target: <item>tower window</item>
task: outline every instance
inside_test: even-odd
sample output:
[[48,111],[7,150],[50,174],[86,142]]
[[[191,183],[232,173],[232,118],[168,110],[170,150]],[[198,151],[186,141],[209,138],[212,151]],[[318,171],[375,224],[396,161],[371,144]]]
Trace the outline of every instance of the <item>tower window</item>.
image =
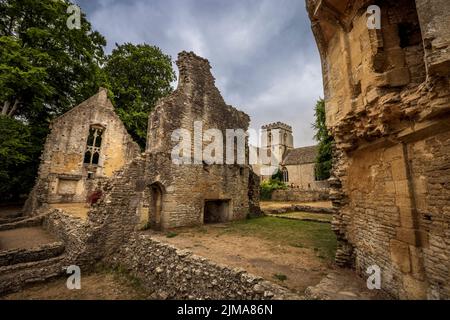
[[89,131],[89,135],[87,141],[86,151],[84,157],[84,164],[93,165],[97,165],[99,164],[101,144],[102,144],[102,137],[104,130],[102,127],[96,126],[91,126]]
[[288,183],[289,181],[289,174],[287,168],[283,167],[282,169],[282,173],[283,181],[284,183]]

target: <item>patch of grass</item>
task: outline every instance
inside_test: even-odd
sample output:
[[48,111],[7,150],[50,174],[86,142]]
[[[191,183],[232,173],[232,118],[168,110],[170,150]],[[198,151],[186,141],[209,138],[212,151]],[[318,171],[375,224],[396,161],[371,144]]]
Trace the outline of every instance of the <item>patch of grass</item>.
[[208,229],[206,227],[202,226],[201,226],[199,227],[198,228],[198,232],[206,234],[207,232],[208,234]]
[[108,274],[112,274],[115,280],[124,285],[127,285],[133,288],[139,295],[139,299],[147,299],[149,292],[145,288],[140,279],[131,274],[124,266],[120,265],[112,266],[106,265],[102,263],[99,263],[95,265],[94,269],[96,273]]
[[271,241],[281,245],[287,245],[295,247],[308,248],[315,250],[318,256],[322,256],[326,259],[330,261],[334,259],[337,243],[335,235],[331,229],[330,224],[321,223],[317,222],[282,219],[274,217],[262,217],[248,220],[244,220],[230,223],[224,232],[228,234],[232,233],[244,236],[252,236]]
[[287,280],[289,278],[286,275],[282,274],[274,274],[274,278],[278,280],[283,282]]
[[167,238],[173,238],[177,236],[178,236],[178,234],[174,232],[168,232],[166,235]]
[[142,226],[141,231],[145,231],[150,229],[151,227],[151,223],[149,222],[147,222]]
[[332,215],[330,214],[309,213],[305,212],[291,212],[293,213],[282,214],[278,215],[281,217],[285,217],[296,218],[300,220],[304,219],[313,220],[317,220],[330,221],[330,223],[332,219]]

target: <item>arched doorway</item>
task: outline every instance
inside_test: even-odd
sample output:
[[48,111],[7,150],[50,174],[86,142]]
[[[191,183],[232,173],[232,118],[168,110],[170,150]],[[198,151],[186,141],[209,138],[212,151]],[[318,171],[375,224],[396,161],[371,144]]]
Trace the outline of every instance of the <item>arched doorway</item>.
[[151,226],[151,228],[156,229],[162,229],[162,220],[163,198],[163,188],[159,183],[155,183],[150,186],[150,196],[149,219]]

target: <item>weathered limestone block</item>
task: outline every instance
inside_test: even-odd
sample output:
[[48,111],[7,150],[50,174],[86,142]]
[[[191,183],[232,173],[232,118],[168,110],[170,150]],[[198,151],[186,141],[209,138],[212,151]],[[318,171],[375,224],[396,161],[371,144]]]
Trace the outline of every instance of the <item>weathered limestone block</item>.
[[243,270],[230,268],[220,265],[201,257],[197,256],[186,250],[180,250],[170,245],[158,241],[147,235],[134,235],[123,247],[122,249],[106,260],[110,264],[123,267],[140,279],[145,286],[154,293],[156,299],[233,299],[256,300],[276,300],[280,299],[295,300],[301,299],[284,288],[247,273]]
[[392,295],[401,298],[449,299],[450,242],[443,240],[449,234],[450,218],[448,211],[450,196],[449,182],[450,150],[450,105],[449,54],[448,47],[450,27],[449,22],[450,2],[437,0],[417,0],[379,1],[382,29],[368,30],[366,11],[371,2],[352,0],[339,1],[327,0],[320,1],[306,0],[322,61],[326,103],[327,124],[335,139],[333,171],[331,198],[338,211],[333,220],[333,228],[339,240],[336,261],[341,265],[353,265],[362,275],[370,265],[378,265],[382,271],[383,289]]
[[437,75],[446,76],[450,75],[450,13],[448,10],[448,0],[416,0],[416,4],[420,21],[424,43],[428,73],[431,75]]
[[[32,191],[23,210],[27,215],[36,214],[37,210],[45,204],[56,203],[86,202],[87,196],[96,189],[98,184],[105,179],[112,177],[116,171],[120,169],[140,153],[140,148],[130,137],[121,121],[114,111],[114,107],[107,97],[107,90],[101,88],[97,94],[72,109],[63,115],[53,120],[51,126],[51,131],[45,143],[35,187]],[[96,128],[98,137],[94,142],[93,132]]]

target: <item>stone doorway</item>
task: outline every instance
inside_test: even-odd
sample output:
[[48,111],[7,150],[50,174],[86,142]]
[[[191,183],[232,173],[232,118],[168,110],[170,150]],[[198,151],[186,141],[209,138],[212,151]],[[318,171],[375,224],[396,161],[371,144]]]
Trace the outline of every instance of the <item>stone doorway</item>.
[[204,224],[209,224],[226,222],[230,220],[230,200],[206,200],[204,210]]
[[150,186],[150,203],[149,218],[151,225],[152,229],[161,229],[162,227],[162,220],[163,198],[163,191],[160,185],[158,184],[154,184]]

